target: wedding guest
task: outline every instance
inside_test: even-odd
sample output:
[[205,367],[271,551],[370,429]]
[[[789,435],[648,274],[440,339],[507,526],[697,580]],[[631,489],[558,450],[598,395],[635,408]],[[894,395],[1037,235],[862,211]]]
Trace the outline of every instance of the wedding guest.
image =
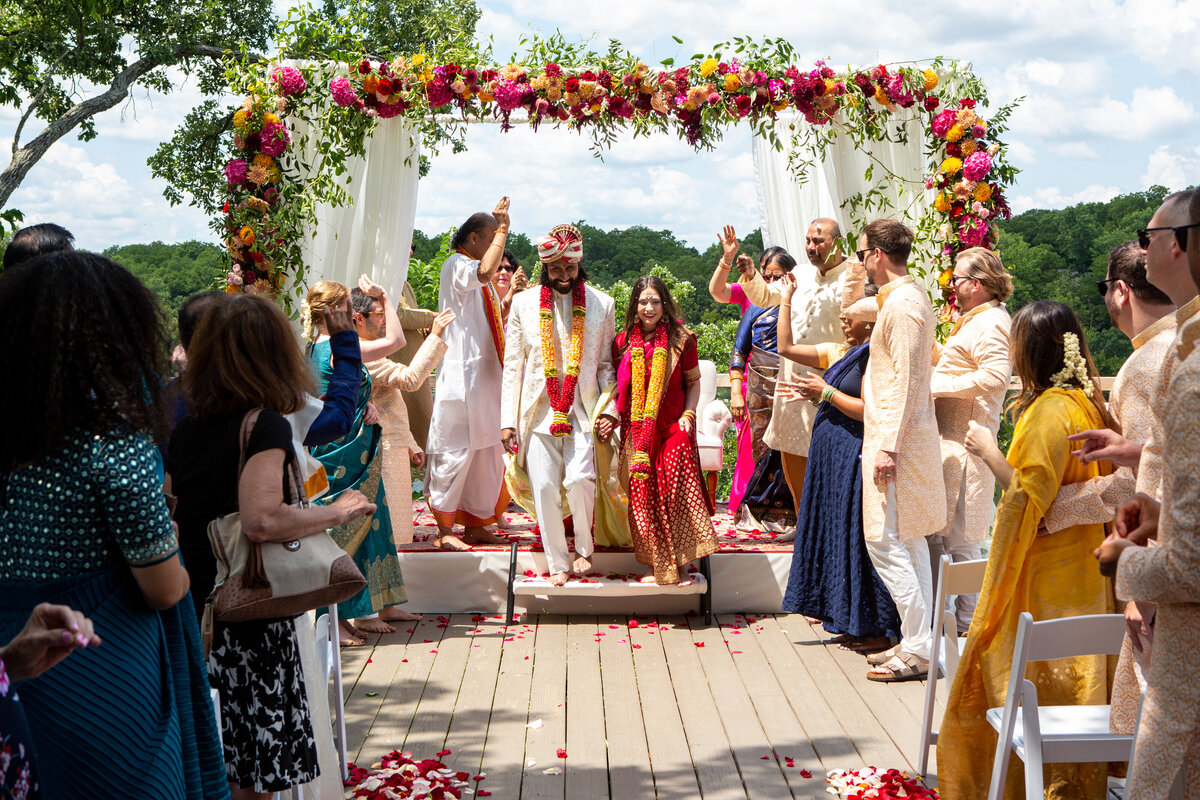
[[[893,220],[877,220],[868,224],[860,237],[857,259],[869,280],[879,287],[879,310],[864,381],[863,396],[866,406],[862,454],[864,534],[871,560],[897,606],[903,635],[899,645],[867,659],[873,666],[867,677],[871,680],[890,682],[924,677],[927,673],[932,633],[932,582],[926,537],[946,525],[946,505],[929,502],[930,477],[942,475],[937,425],[930,391],[931,365],[936,320],[929,299],[906,273],[914,235],[905,225]],[[934,489],[942,487],[935,477]]]
[[22,682],[21,695],[42,770],[39,776],[44,797],[144,797],[219,798],[227,795],[198,626],[188,596],[189,582],[163,491],[163,470],[153,436],[166,428],[162,394],[169,350],[163,315],[157,298],[128,271],[100,255],[62,251],[12,265],[0,277],[0,331],[13,345],[0,351],[0,369],[21,385],[0,394],[0,412],[14,423],[0,439],[0,642],[16,636],[40,602],[70,605],[102,629],[105,647],[79,653],[49,672]]
[[[1154,645],[1127,788],[1128,797],[1165,800],[1184,764],[1184,797],[1200,797],[1200,691],[1190,672],[1200,638],[1200,563],[1196,520],[1200,510],[1195,478],[1200,472],[1200,439],[1197,422],[1200,418],[1200,358],[1196,346],[1200,330],[1194,318],[1181,328],[1173,344],[1180,362],[1175,368],[1158,414],[1162,422],[1164,471],[1161,504],[1146,494],[1137,494],[1118,509],[1114,536],[1109,536],[1097,553],[1103,573],[1116,576],[1116,593],[1120,599],[1157,604]],[[1194,285],[1200,287],[1200,192],[1192,192],[1188,218],[1174,227],[1174,245],[1185,248]],[[1135,546],[1155,538],[1158,547]]]
[[493,280],[493,284],[501,300],[501,310],[503,318],[507,323],[513,300],[516,295],[528,287],[528,280],[524,270],[515,256],[509,249],[504,249],[500,266]]
[[794,279],[785,279],[778,334],[780,355],[805,366],[824,370],[823,376],[809,375],[777,388],[794,402],[802,398],[818,405],[805,481],[791,567],[782,609],[821,621],[841,649],[873,653],[887,648],[900,633],[900,622],[894,603],[872,564],[863,537],[861,456],[864,408],[861,387],[869,355],[869,341],[878,310],[874,287],[868,287],[869,295],[844,310],[840,317],[845,339],[842,344],[793,345],[787,315],[794,290]]
[[[938,790],[947,797],[984,797],[988,791],[997,735],[985,719],[987,709],[1004,705],[1019,616],[1028,611],[1037,620],[1113,612],[1112,584],[1089,565],[1091,553],[1106,536],[1103,524],[1080,524],[1051,535],[1038,535],[1039,522],[1063,485],[1077,484],[1109,471],[1107,464],[1085,464],[1069,456],[1068,434],[1111,424],[1080,323],[1068,305],[1040,299],[1023,307],[1012,320],[1012,353],[1022,389],[1010,406],[1017,420],[1007,457],[1001,453],[991,430],[971,421],[966,448],[984,460],[1004,492],[997,510],[984,583],[962,657],[951,686],[938,740]],[[1089,656],[1029,664],[1025,676],[1036,685],[1039,702],[1046,705],[1105,704],[1110,680],[1106,656]],[[1106,790],[1106,764],[1055,764],[1046,766],[1047,798],[1103,798]],[[1015,760],[1006,779],[1005,798],[1023,798],[1023,771]]]
[[41,255],[74,250],[74,236],[65,228],[54,223],[41,223],[23,228],[14,233],[4,251],[2,266],[5,271],[10,268]]
[[[594,549],[592,533],[597,485],[594,436],[609,437],[618,422],[609,408],[601,407],[601,395],[614,381],[612,358],[615,318],[613,298],[587,285],[587,274],[581,265],[583,252],[581,232],[573,225],[559,225],[536,241],[541,268],[538,290],[520,294],[513,303],[507,332],[501,412],[501,441],[529,475],[535,512],[552,584],[563,585],[571,573],[581,577],[591,570],[590,558]],[[563,513],[571,515],[576,558],[569,559]]]
[[[927,539],[934,572],[942,555],[949,555],[953,563],[981,559],[981,545],[990,530],[994,511],[995,480],[981,459],[968,453],[964,445],[969,423],[973,421],[995,434],[999,431],[1001,409],[1013,373],[1008,343],[1011,319],[1003,303],[1012,295],[1013,283],[998,254],[980,247],[965,249],[957,255],[951,284],[960,314],[944,345],[935,345],[935,366],[930,382],[939,432],[947,505],[947,526]],[[956,595],[955,602],[958,631],[963,634],[969,628],[977,595]]]
[[[412,435],[403,395],[426,381],[446,350],[441,334],[454,319],[454,312],[447,310],[435,316],[428,336],[416,353],[411,365],[400,364],[386,357],[365,364],[372,383],[371,401],[378,410],[382,432],[379,458],[381,462],[382,477],[391,517],[393,542],[396,546],[413,542],[412,467],[424,467],[425,454]],[[359,336],[363,341],[374,341],[385,334],[381,300],[366,294],[357,287],[351,291],[351,303]],[[380,615],[386,620],[392,619],[388,608]]]
[[[729,376],[731,389],[730,408],[737,436],[737,453],[727,506],[728,511],[736,518],[749,480],[755,469],[754,438],[750,431],[750,420],[746,412],[748,391],[745,372],[745,361],[735,368],[731,357]],[[710,280],[709,293],[717,303],[732,303],[738,307],[743,319],[751,304],[740,283],[728,283],[731,269],[737,261],[739,245],[734,227],[726,225],[718,236],[723,252]],[[773,246],[763,251],[758,262],[760,271],[776,254],[788,255],[782,247]],[[796,261],[788,256],[793,268]],[[769,416],[763,416],[764,421],[769,421]]]
[[[329,492],[318,500],[328,504],[347,491],[369,492],[374,512],[333,528],[329,534],[353,559],[367,580],[367,586],[353,597],[337,605],[343,646],[365,645],[364,633],[394,633],[389,621],[417,619],[397,607],[407,601],[392,531],[391,514],[382,477],[382,462],[379,458],[382,436],[377,408],[371,403],[373,382],[365,364],[361,366],[354,426],[343,438],[311,450],[321,462],[329,479]],[[361,340],[361,349],[368,363],[385,357],[398,348],[399,320],[383,288],[363,275],[358,284],[364,295],[377,299],[384,318],[382,336],[373,340]],[[334,370],[330,340],[322,321],[309,328],[308,358],[316,373],[321,391],[326,389]],[[310,320],[329,307],[350,307],[350,289],[336,281],[320,281],[311,288],[305,300]],[[411,506],[411,492],[406,502]]]
[[696,413],[701,385],[695,335],[683,325],[682,316],[665,284],[655,276],[641,276],[632,287],[624,328],[613,343],[613,362],[618,364],[616,405],[621,417],[620,477],[629,494],[629,513],[636,559],[652,568],[652,573],[642,580],[663,584],[688,583],[682,567],[719,549],[711,519],[713,509],[701,475],[696,440]]
[[[838,320],[846,287],[847,263],[838,244],[841,232],[835,220],[824,218],[813,221],[806,234],[806,254],[813,269],[797,277],[799,287],[793,300],[791,322],[794,342],[804,344],[839,341],[841,337]],[[797,511],[800,503],[807,456],[816,409],[809,403],[785,403],[777,398],[772,404],[771,421],[762,439],[769,448],[780,452],[785,476]],[[764,282],[752,263],[739,262],[742,287],[752,303],[760,307],[779,305],[781,296],[780,286]],[[781,361],[778,380],[791,381],[796,371],[787,359]]]
[[[409,282],[405,280],[398,304],[397,312],[405,339],[404,346],[388,358],[402,364],[411,364],[424,341],[437,313],[419,306],[415,292]],[[423,451],[426,446],[433,405],[431,379],[427,378],[412,390],[402,392],[413,438],[418,447]]]
[[[504,464],[499,432],[505,333],[499,299],[492,281],[501,263],[509,224],[509,200],[505,196],[491,213],[475,213],[458,229],[451,243],[457,251],[443,264],[439,288],[439,309],[454,311],[457,323],[446,331],[447,352],[437,373],[433,412],[427,449],[425,494],[438,527],[436,546],[446,550],[465,550],[472,544],[503,543],[507,540],[487,530],[509,502],[503,482]],[[457,523],[466,528],[461,539],[452,532]]]
[[[287,319],[277,305],[261,295],[236,295],[210,309],[195,333],[184,383],[191,409],[171,439],[168,463],[172,488],[178,499],[177,515],[183,539],[206,539],[211,520],[238,511],[244,534],[254,542],[282,542],[314,535],[372,513],[376,508],[358,491],[345,490],[331,504],[300,507],[288,471],[297,468],[292,429],[284,415],[301,409],[314,389],[312,374]],[[229,788],[234,798],[268,799],[271,793],[313,781],[320,773],[294,618],[215,624],[208,670],[221,698],[222,737]]]

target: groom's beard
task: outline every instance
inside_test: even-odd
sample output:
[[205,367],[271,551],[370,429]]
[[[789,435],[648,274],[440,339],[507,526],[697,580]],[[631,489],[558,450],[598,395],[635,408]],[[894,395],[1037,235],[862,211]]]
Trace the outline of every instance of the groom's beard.
[[551,280],[550,283],[552,288],[557,292],[561,294],[568,294],[572,293],[576,285],[582,281],[578,277],[562,285],[555,281]]

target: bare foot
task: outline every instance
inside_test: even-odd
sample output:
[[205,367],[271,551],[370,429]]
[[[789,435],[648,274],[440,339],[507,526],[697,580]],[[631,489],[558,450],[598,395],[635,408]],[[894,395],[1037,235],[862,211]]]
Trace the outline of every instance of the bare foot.
[[550,576],[549,581],[553,586],[564,586],[568,579],[569,574],[565,572],[561,572],[559,573],[555,573]]
[[484,528],[478,527],[467,527],[464,532],[463,541],[469,545],[484,544],[507,544],[509,540],[504,537],[498,535]]
[[383,609],[380,613],[379,618],[389,622],[398,621],[410,622],[411,621],[420,621],[421,615],[406,611],[395,606],[390,606]]
[[434,538],[434,544],[436,548],[448,551],[467,551],[471,549],[469,545],[449,531],[445,532],[439,531],[438,535]]
[[357,630],[370,633],[390,634],[395,632],[395,628],[387,624],[384,620],[377,618],[364,618],[354,620],[354,625]]
[[591,570],[592,565],[588,558],[580,556],[573,561],[572,570],[575,574],[582,576]]
[[366,645],[365,639],[358,636],[353,624],[344,620],[339,622],[339,642],[342,647],[353,647]]

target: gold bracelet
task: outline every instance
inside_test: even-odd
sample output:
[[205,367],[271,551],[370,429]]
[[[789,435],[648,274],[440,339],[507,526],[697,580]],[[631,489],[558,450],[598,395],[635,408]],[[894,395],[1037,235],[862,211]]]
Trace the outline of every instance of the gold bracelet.
[[733,265],[726,263],[723,258],[719,260],[718,266],[726,270],[730,270]]
[[694,422],[696,418],[696,412],[692,410],[688,409],[683,412],[682,418],[687,418]]

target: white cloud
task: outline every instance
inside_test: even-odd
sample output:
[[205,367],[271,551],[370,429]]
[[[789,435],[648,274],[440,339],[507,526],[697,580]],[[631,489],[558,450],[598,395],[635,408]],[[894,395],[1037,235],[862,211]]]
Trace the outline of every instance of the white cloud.
[[1014,213],[1018,214],[1031,209],[1058,209],[1083,202],[1106,202],[1122,192],[1118,187],[1093,184],[1072,194],[1066,194],[1057,186],[1046,187],[1035,190],[1032,195],[1018,195],[1011,200],[1010,204]]
[[1079,141],[1069,141],[1052,144],[1048,148],[1049,152],[1060,158],[1073,159],[1095,160],[1100,158],[1100,154],[1093,149],[1090,145],[1085,142]]
[[1161,137],[1195,123],[1199,117],[1192,103],[1181,98],[1169,85],[1157,88],[1143,87],[1136,88],[1129,103],[1106,97],[1095,107],[1083,111],[1081,115],[1084,128],[1097,136],[1125,141],[1145,141]]
[[1167,145],[1161,145],[1149,157],[1146,170],[1141,177],[1141,187],[1146,188],[1156,185],[1162,185],[1172,190],[1179,190],[1200,183],[1200,146],[1187,150],[1177,151]]

